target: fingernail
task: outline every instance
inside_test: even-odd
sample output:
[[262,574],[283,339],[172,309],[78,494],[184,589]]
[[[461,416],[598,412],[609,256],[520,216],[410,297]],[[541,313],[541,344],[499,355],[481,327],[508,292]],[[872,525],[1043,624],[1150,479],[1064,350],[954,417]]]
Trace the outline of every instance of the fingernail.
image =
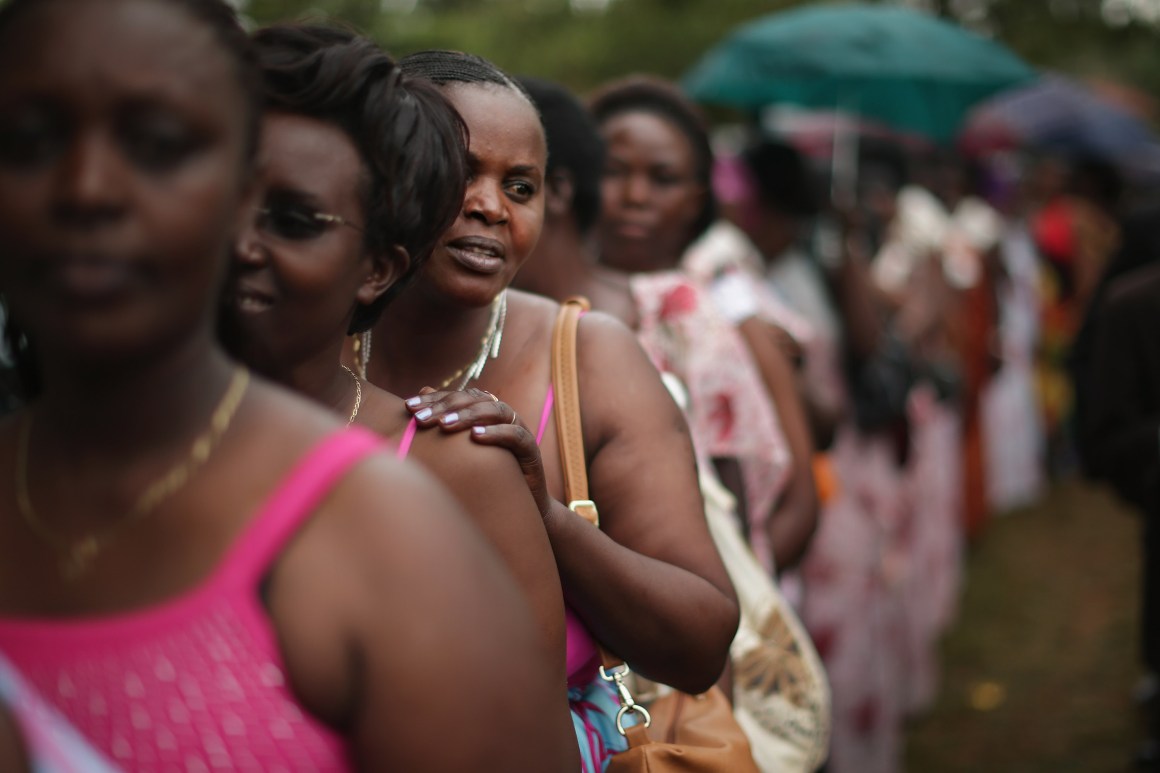
[[422,421],[426,420],[431,417],[432,413],[432,408],[425,408],[419,411],[415,415],[415,419]]
[[471,431],[476,435],[484,435],[488,429],[485,426],[473,426]]
[[458,421],[459,417],[458,413],[454,412],[451,412],[442,417],[441,422],[446,425],[454,424]]
[[409,398],[405,401],[405,405],[410,408],[414,408],[421,404],[421,398],[416,396]]

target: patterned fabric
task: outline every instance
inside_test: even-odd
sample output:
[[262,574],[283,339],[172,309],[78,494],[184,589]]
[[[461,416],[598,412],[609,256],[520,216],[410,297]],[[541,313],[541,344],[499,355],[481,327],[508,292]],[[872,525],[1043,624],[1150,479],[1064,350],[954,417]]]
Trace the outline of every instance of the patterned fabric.
[[772,570],[772,555],[765,527],[772,507],[786,484],[792,461],[786,440],[760,375],[740,334],[717,310],[701,287],[677,271],[633,275],[630,286],[641,318],[637,337],[658,371],[674,373],[687,388],[690,396],[688,421],[701,465],[716,457],[737,458],[742,469],[749,516],[749,536],[753,550],[768,570]]
[[115,773],[115,768],[78,733],[71,727],[65,719],[34,692],[4,658],[0,655],[0,703],[10,709],[22,734],[31,771],[35,773]]
[[610,685],[597,675],[587,685],[569,688],[568,693],[574,728],[576,733],[582,760],[582,773],[602,773],[613,755],[627,749],[627,740],[616,730],[615,719],[620,707],[617,695]]
[[381,447],[381,441],[371,433],[355,428],[330,435],[304,457],[268,500],[209,577],[193,590],[153,607],[96,618],[50,619],[0,619],[0,647],[34,687],[110,758],[127,771],[345,771],[350,767],[343,738],[304,712],[290,689],[275,630],[259,596],[259,585],[286,543],[348,469]]

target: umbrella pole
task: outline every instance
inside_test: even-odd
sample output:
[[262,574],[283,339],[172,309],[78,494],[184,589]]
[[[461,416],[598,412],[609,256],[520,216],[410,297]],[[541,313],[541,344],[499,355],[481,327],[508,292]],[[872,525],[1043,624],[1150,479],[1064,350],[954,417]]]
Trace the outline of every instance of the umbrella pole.
[[[839,107],[836,112],[835,130],[833,136],[831,154],[831,202],[837,210],[846,210],[854,207],[857,201],[857,189],[859,137],[853,121],[847,121],[847,114]],[[854,110],[851,115],[857,115]]]

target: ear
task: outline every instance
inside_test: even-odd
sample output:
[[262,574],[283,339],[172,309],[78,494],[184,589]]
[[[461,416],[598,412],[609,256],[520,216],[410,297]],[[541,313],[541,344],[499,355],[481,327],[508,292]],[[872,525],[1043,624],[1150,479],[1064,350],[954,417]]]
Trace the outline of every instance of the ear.
[[405,275],[411,263],[411,259],[406,249],[400,246],[395,246],[382,253],[368,253],[367,257],[370,263],[370,270],[365,277],[356,294],[356,301],[362,305],[371,305],[377,300]]
[[545,214],[558,218],[566,217],[571,214],[575,192],[574,178],[569,171],[561,169],[554,172],[547,177],[545,192]]

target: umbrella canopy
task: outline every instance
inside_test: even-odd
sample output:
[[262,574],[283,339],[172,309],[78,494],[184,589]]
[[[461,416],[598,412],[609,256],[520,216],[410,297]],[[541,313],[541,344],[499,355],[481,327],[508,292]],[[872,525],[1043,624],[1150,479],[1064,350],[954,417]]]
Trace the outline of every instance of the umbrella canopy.
[[682,81],[687,92],[696,100],[754,110],[775,103],[852,111],[940,141],[953,139],[969,107],[999,91],[1035,80],[1036,73],[1003,46],[929,15],[901,7],[860,4],[840,4],[808,7],[770,15],[740,27],[705,55]]
[[1093,156],[1120,164],[1129,172],[1140,170],[1153,174],[1160,164],[1160,142],[1144,122],[1101,97],[1080,83],[1060,75],[1047,75],[1032,85],[1007,92],[983,103],[970,113],[960,141],[967,150],[1022,145],[1074,155]]

